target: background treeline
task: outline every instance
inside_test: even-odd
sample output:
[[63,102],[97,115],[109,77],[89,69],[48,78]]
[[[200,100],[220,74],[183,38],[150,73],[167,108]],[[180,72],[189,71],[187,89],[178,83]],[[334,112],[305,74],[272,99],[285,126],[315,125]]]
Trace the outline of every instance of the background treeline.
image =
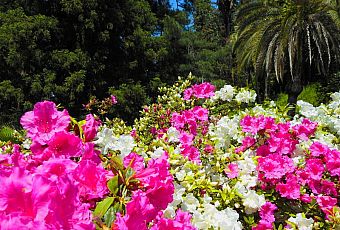
[[[339,1],[273,0],[269,1],[233,0],[177,0],[175,5],[170,6],[170,2],[166,0],[0,0],[0,124],[17,125],[19,117],[35,103],[42,100],[51,100],[66,106],[73,116],[80,116],[84,106],[93,95],[100,99],[107,97],[111,94],[116,95],[119,102],[114,108],[111,115],[119,116],[130,122],[137,116],[141,106],[154,100],[159,86],[171,84],[180,76],[186,77],[191,71],[197,77],[197,81],[211,81],[220,86],[225,83],[256,88],[261,100],[268,97],[274,98],[281,92],[285,91],[292,94],[292,85],[296,85],[292,71],[301,77],[298,83],[302,86],[312,82],[320,83],[312,93],[320,89],[324,92],[338,90],[340,81],[338,60],[339,52]],[[279,25],[288,21],[287,15],[297,16],[296,20],[308,29],[299,32],[291,23],[284,35],[275,33],[279,27],[275,27],[275,22]],[[291,57],[292,53],[298,56],[292,61],[298,65],[308,66],[309,72],[303,72],[281,56]],[[306,41],[307,37],[303,32],[311,36],[309,42],[290,44],[289,36],[301,36],[302,41]],[[325,21],[324,28],[315,26],[319,33],[313,34],[312,28],[316,19]],[[329,8],[320,8],[315,12],[312,3],[325,5]],[[299,59],[299,52],[304,53],[312,58]],[[312,21],[310,25],[301,19],[300,12],[304,12],[302,18]],[[331,15],[328,19],[325,15],[312,16],[321,12]],[[335,25],[332,32],[329,25]],[[271,34],[270,28],[277,28]],[[301,50],[295,47],[308,47]]]

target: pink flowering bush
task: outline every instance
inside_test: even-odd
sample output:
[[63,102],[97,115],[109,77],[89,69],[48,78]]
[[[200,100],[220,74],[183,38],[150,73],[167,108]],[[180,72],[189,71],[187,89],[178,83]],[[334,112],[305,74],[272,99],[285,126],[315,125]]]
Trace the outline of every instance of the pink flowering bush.
[[[60,111],[54,103],[46,101],[37,103],[33,110],[24,114],[20,122],[28,135],[19,138],[23,143],[0,142],[0,229],[87,229],[158,230],[229,229],[337,229],[340,225],[339,191],[340,185],[340,129],[337,125],[340,110],[337,103],[333,101],[316,111],[321,112],[327,110],[326,119],[322,120],[307,111],[312,107],[303,103],[295,118],[290,118],[272,102],[259,105],[254,104],[256,93],[247,89],[238,89],[228,85],[218,90],[210,83],[191,85],[190,79],[178,82],[176,87],[161,88],[163,96],[159,97],[157,103],[144,107],[139,120],[132,126],[127,126],[119,119],[100,121],[96,115],[88,114],[82,122],[70,117],[66,110]],[[117,102],[114,97],[109,97],[106,104],[111,106]]]

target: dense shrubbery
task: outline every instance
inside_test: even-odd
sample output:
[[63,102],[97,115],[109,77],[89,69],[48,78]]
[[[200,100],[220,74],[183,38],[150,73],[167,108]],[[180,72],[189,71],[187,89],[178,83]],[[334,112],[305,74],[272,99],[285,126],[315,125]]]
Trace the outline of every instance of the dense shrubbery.
[[[316,107],[304,101],[299,101],[298,112],[293,119],[289,119],[285,110],[277,107],[273,101],[260,105],[255,104],[255,91],[226,85],[217,92],[212,84],[206,83],[191,85],[190,80],[180,81],[170,88],[161,88],[162,96],[158,96],[158,103],[144,107],[140,118],[130,127],[118,119],[99,121],[95,116],[87,115],[86,120],[78,122],[70,116],[66,110],[61,111],[51,102],[46,101],[36,104],[33,111],[26,113],[21,119],[21,124],[27,132],[27,138],[18,132],[14,133],[20,145],[2,141],[0,160],[0,223],[1,229],[33,228],[38,229],[92,229],[96,228],[109,229],[313,229],[337,229],[340,225],[339,195],[340,159],[340,92],[332,94],[330,103]],[[106,103],[115,106],[115,97]]]

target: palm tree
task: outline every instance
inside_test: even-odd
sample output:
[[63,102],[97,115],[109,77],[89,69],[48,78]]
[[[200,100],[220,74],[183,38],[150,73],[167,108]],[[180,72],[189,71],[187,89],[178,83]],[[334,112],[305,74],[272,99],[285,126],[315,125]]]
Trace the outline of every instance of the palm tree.
[[[302,90],[304,84],[313,76],[327,76],[331,65],[338,67],[340,52],[340,22],[337,5],[337,1],[331,0],[326,1],[318,0],[252,0],[242,5],[239,10],[236,19],[237,40],[234,46],[239,70],[241,70],[252,67],[255,73],[258,92],[263,91],[266,98],[268,95],[268,89],[271,78],[276,77],[276,81],[287,84],[287,92],[289,96],[289,104],[296,105],[297,97]],[[294,110],[290,110],[290,115],[294,115]]]

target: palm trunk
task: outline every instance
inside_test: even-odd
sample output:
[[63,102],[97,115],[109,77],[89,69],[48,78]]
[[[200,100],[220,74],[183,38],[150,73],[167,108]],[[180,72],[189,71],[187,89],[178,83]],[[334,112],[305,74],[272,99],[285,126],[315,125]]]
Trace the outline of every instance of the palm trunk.
[[291,117],[294,117],[295,113],[296,106],[298,95],[302,92],[303,88],[302,84],[301,79],[299,76],[297,79],[293,79],[293,80],[290,84],[288,91],[288,102],[291,107],[292,105],[292,108],[288,111],[288,115]]

